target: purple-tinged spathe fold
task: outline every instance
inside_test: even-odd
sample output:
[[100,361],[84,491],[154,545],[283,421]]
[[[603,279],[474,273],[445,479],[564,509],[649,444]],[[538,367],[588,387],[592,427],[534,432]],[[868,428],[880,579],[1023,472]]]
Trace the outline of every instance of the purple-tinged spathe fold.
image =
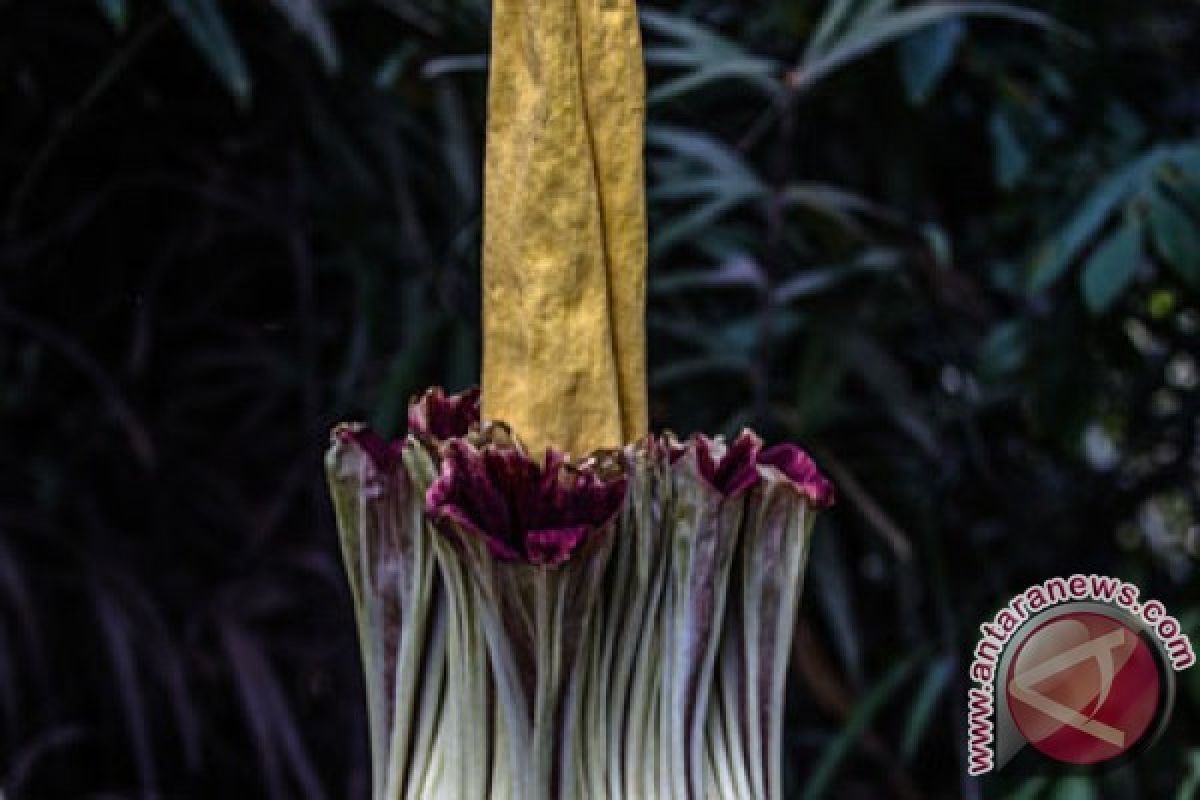
[[736,497],[755,486],[759,480],[756,459],[762,446],[761,440],[753,433],[746,429],[726,449],[719,459],[713,457],[712,440],[699,434],[693,438],[699,474],[711,487],[727,498]]
[[[440,386],[428,390],[410,401],[407,418],[409,433],[422,438],[438,441],[465,436],[480,423],[480,392],[476,386],[455,395],[447,395]],[[404,447],[404,437],[389,441],[367,426],[360,424],[342,424],[335,429],[334,435],[345,441],[352,441],[363,450],[377,469],[388,473],[397,467]]]
[[451,439],[443,451],[441,473],[426,494],[426,513],[445,530],[448,523],[463,533],[483,540],[494,557],[503,561],[521,561],[540,566],[555,566],[567,561],[585,539],[612,520],[624,498],[626,483],[624,477],[605,479],[589,467],[575,467],[566,463],[563,455],[548,451],[544,465],[539,465],[518,449],[487,444],[478,449],[464,439]]
[[464,436],[480,422],[480,391],[478,387],[472,387],[456,395],[447,395],[441,387],[435,387],[425,391],[422,395],[410,402],[408,413],[408,431],[413,435],[443,440]]
[[793,444],[778,444],[758,454],[758,461],[760,465],[772,467],[780,471],[814,508],[821,509],[831,506],[835,500],[835,490],[833,485],[821,472],[811,457],[801,448]]
[[333,435],[336,439],[353,443],[366,454],[375,468],[381,472],[391,472],[396,468],[400,460],[404,443],[400,440],[389,442],[369,428],[357,423],[353,424],[346,423],[338,426],[333,430]]

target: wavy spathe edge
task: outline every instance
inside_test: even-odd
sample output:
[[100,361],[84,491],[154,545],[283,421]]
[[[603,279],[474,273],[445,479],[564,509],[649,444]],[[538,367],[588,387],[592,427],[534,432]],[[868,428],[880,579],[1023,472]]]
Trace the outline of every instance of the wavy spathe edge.
[[[440,439],[424,429],[390,443],[358,424],[335,428],[327,464],[355,606],[367,688],[376,800],[408,796],[501,798],[710,796],[780,798],[781,711],[786,665],[814,512],[832,501],[832,488],[803,451],[790,445],[766,449],[751,431],[734,438],[649,436],[618,451],[599,451],[573,464],[552,450],[536,462],[503,423],[476,421],[464,435]],[[426,392],[425,402],[443,403],[450,398]]]

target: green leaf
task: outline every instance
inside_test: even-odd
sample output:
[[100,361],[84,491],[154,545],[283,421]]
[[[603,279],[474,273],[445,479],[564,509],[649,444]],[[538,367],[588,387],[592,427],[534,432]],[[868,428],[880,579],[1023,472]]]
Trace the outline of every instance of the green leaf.
[[644,27],[647,31],[675,41],[698,55],[711,54],[736,55],[744,52],[738,43],[723,37],[682,14],[646,8],[641,11],[639,16]]
[[1040,797],[1043,791],[1050,781],[1046,776],[1040,775],[1035,775],[1026,779],[1008,796],[1007,800],[1035,800]]
[[872,687],[858,704],[842,728],[825,747],[802,794],[803,800],[817,800],[825,795],[831,786],[839,767],[851,748],[869,724],[905,682],[919,663],[917,655],[913,655],[896,664]]
[[127,0],[97,0],[98,7],[111,24],[117,31],[122,33],[127,29],[129,17],[129,10]]
[[1200,229],[1192,218],[1172,200],[1160,192],[1156,191],[1151,194],[1149,205],[1148,220],[1151,236],[1155,249],[1165,262],[1188,284],[1194,287],[1200,287]]
[[647,9],[640,15],[646,30],[671,41],[672,45],[648,47],[645,51],[646,62],[651,66],[688,68],[684,74],[656,85],[647,96],[647,105],[659,105],[706,88],[715,83],[728,80],[739,80],[760,89],[768,96],[778,94],[782,88],[779,79],[782,69],[780,64],[767,58],[750,54],[734,41],[727,39],[680,14]]
[[296,31],[307,39],[319,57],[325,69],[329,72],[338,70],[339,58],[337,46],[331,29],[318,0],[272,0],[278,11],[286,17]]
[[827,48],[836,42],[837,38],[845,32],[845,28],[853,19],[851,12],[857,4],[855,0],[833,0],[826,9],[819,22],[809,42],[808,51],[810,55],[826,52]]
[[928,27],[956,17],[979,16],[1008,19],[1065,33],[1067,29],[1057,24],[1050,15],[1002,3],[978,2],[937,2],[924,4],[894,12],[878,14],[867,24],[855,26],[827,49],[816,49],[810,44],[800,65],[798,79],[795,85],[800,92],[809,90],[830,74],[886,45],[893,43]]
[[1055,783],[1050,796],[1051,800],[1093,800],[1099,795],[1091,778],[1081,775],[1069,775],[1060,779]]
[[1200,792],[1200,749],[1194,748],[1188,751],[1187,760],[1188,768],[1186,776],[1180,784],[1176,796],[1176,800],[1194,800]]
[[252,82],[241,53],[218,6],[217,0],[166,0],[167,6],[182,25],[186,33],[209,63],[229,92],[240,104],[244,104],[251,94]]
[[777,66],[770,61],[753,57],[744,57],[705,65],[674,79],[659,84],[647,94],[646,103],[650,106],[660,105],[705,88],[717,82],[734,79],[740,79],[763,90],[766,95],[776,95],[781,87],[776,78]]
[[1141,243],[1142,233],[1140,225],[1132,220],[1124,224],[1098,247],[1086,261],[1082,277],[1082,290],[1087,307],[1094,313],[1104,313],[1128,286],[1134,277],[1141,262]]
[[649,288],[652,295],[669,295],[687,291],[714,289],[726,290],[744,289],[759,292],[765,287],[765,277],[759,264],[747,256],[740,256],[729,260],[716,269],[688,270],[673,271],[661,276],[656,274],[651,280]]
[[989,334],[979,349],[978,366],[980,377],[986,380],[996,380],[1014,372],[1022,367],[1026,359],[1030,346],[1030,330],[1021,320],[1010,320],[997,325]]
[[656,258],[681,241],[695,241],[711,231],[713,224],[729,211],[764,194],[766,188],[737,152],[716,138],[685,129],[662,126],[653,126],[647,129],[646,143],[652,150],[652,165],[669,178],[658,181],[648,197],[651,201],[690,200],[684,209],[655,226],[650,244],[650,258]]
[[1005,189],[1012,189],[1028,170],[1029,162],[1029,155],[1013,128],[1009,116],[998,109],[992,114],[989,124],[989,131],[993,145],[994,173],[997,184]]
[[903,264],[903,260],[897,251],[879,248],[868,249],[847,263],[804,268],[771,288],[771,301],[777,305],[784,305],[825,292],[840,285],[850,279],[861,275],[893,271]]
[[1076,213],[1056,237],[1042,246],[1035,258],[1030,271],[1030,289],[1035,292],[1045,289],[1061,277],[1081,251],[1101,229],[1112,214],[1142,182],[1148,171],[1154,168],[1164,157],[1163,150],[1156,148],[1127,163],[1106,179],[1090,194]]
[[950,657],[944,657],[937,660],[927,674],[911,706],[901,745],[901,753],[906,760],[911,760],[915,755],[939,701],[948,685],[954,662]]
[[1193,214],[1200,214],[1200,143],[1176,145],[1170,151],[1163,172],[1168,174],[1160,174],[1160,178],[1172,188],[1173,192]]
[[891,216],[890,211],[853,192],[833,185],[816,182],[799,182],[786,187],[782,194],[781,199],[786,207],[799,207],[830,219],[853,232],[858,230],[858,225],[852,217],[856,214],[874,214],[878,216]]
[[960,18],[952,18],[909,37],[901,42],[899,50],[899,62],[901,75],[910,101],[919,105],[927,101],[953,62],[966,27]]

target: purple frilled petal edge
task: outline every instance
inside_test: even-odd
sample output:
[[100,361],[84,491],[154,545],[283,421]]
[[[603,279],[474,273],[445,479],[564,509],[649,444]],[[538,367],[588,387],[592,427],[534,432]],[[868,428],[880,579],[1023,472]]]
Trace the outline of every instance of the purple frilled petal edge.
[[713,458],[712,441],[705,436],[697,436],[693,439],[696,451],[697,465],[701,476],[708,484],[725,497],[730,498],[738,496],[755,486],[759,480],[756,460],[762,446],[761,440],[750,431],[743,431],[727,448],[719,459]]
[[[427,439],[444,440],[465,436],[473,429],[478,427],[480,420],[480,392],[476,386],[457,394],[448,395],[439,387],[435,387],[412,399],[408,408],[408,433]],[[361,448],[379,471],[390,471],[398,465],[404,445],[404,437],[390,441],[362,424],[343,424],[336,427],[333,435],[340,440],[351,441]]]
[[374,467],[381,472],[389,472],[395,469],[399,463],[404,443],[398,440],[390,442],[369,428],[355,424],[343,424],[334,429],[333,436],[338,440],[351,442],[359,447],[369,458]]
[[762,441],[752,432],[746,429],[723,452],[719,457],[715,454],[719,448],[716,440],[699,434],[693,435],[685,445],[668,436],[664,438],[664,446],[671,462],[675,463],[690,452],[694,453],[698,474],[704,482],[725,498],[734,498],[754,487],[761,478],[758,466],[775,467],[815,508],[826,508],[834,503],[835,493],[833,485],[820,471],[810,456],[799,446],[792,444],[779,444],[763,450]]
[[[562,455],[549,450],[543,463],[536,462],[517,447],[480,442],[480,393],[476,387],[451,396],[434,387],[411,401],[408,414],[409,433],[441,442],[441,472],[426,494],[426,511],[440,527],[482,539],[496,559],[552,566],[566,562],[591,533],[605,526],[618,511],[625,497],[626,479],[602,473],[587,461],[581,466],[568,465]],[[647,446],[666,454],[672,463],[693,452],[699,477],[724,498],[734,498],[753,488],[761,479],[760,467],[776,468],[816,509],[833,505],[835,489],[804,450],[789,443],[764,449],[761,440],[747,429],[723,449],[715,439],[696,434],[683,444],[669,435],[648,438]],[[389,441],[362,425],[340,425],[334,436],[357,444],[380,471],[391,471],[399,465],[404,440]]]
[[480,390],[475,386],[455,395],[447,395],[441,387],[433,387],[410,402],[407,421],[409,433],[441,440],[464,436],[480,423]]
[[763,444],[756,435],[747,430],[742,432],[718,457],[715,453],[723,447],[719,437],[710,438],[701,434],[693,434],[686,443],[681,443],[668,433],[663,438],[663,446],[671,463],[675,464],[690,453],[694,455],[697,472],[702,480],[714,491],[726,498],[736,497],[756,485],[760,481],[755,459]]
[[439,527],[482,539],[494,557],[504,561],[521,561],[540,566],[556,566],[568,560],[588,536],[605,526],[618,511],[624,499],[626,484],[624,477],[604,478],[590,468],[567,465],[561,455],[551,452],[540,465],[518,449],[487,444],[477,448],[464,439],[450,440],[444,448],[440,474],[426,494],[426,511]]
[[791,481],[793,486],[817,509],[826,508],[835,503],[835,490],[833,485],[821,472],[811,457],[801,448],[793,444],[778,444],[758,453],[758,464],[775,468]]

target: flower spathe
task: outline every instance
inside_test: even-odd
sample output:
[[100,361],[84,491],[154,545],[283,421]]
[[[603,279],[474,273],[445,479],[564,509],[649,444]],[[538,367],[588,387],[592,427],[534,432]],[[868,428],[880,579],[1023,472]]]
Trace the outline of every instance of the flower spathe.
[[794,444],[784,443],[769,448],[758,455],[758,464],[776,469],[790,480],[792,486],[799,492],[817,509],[827,508],[835,502],[835,492],[833,484],[823,475],[811,457],[803,450]]
[[585,536],[603,527],[618,511],[625,494],[625,478],[619,477],[605,480],[593,468],[568,465],[562,455],[549,450],[541,466],[516,447],[502,447],[489,443],[478,449],[465,439],[451,440],[443,452],[441,473],[426,495],[426,509],[432,520],[444,529],[449,525],[485,541],[491,554],[503,561],[522,561],[541,566],[555,566],[567,560]]
[[708,486],[727,498],[737,497],[757,484],[759,480],[756,460],[763,443],[753,432],[747,430],[742,432],[727,448],[720,437],[712,438],[699,434],[692,436],[688,450],[694,456],[698,473]]
[[788,443],[768,448],[749,430],[733,438],[655,436],[574,462],[552,450],[534,459],[504,423],[480,419],[476,390],[453,395],[436,388],[412,399],[407,436],[390,442],[361,425],[337,426],[326,462],[359,626],[371,724],[374,800],[408,797],[551,800],[557,797],[774,800],[782,795],[782,707],[786,666],[814,513],[833,502],[833,487],[803,450]]
[[407,418],[409,432],[414,435],[437,440],[443,440],[465,436],[480,424],[480,391],[478,387],[472,387],[458,394],[448,396],[441,387],[432,387],[410,402]]
[[764,449],[761,439],[751,431],[745,430],[727,447],[719,436],[711,438],[700,434],[693,435],[686,446],[668,437],[668,447],[673,464],[690,453],[694,455],[698,473],[708,486],[725,497],[735,497],[752,488],[762,479],[759,467],[773,468],[789,481],[794,490],[802,494],[815,509],[829,508],[835,501],[834,486],[820,471],[813,459],[800,447],[791,443],[783,443]]

